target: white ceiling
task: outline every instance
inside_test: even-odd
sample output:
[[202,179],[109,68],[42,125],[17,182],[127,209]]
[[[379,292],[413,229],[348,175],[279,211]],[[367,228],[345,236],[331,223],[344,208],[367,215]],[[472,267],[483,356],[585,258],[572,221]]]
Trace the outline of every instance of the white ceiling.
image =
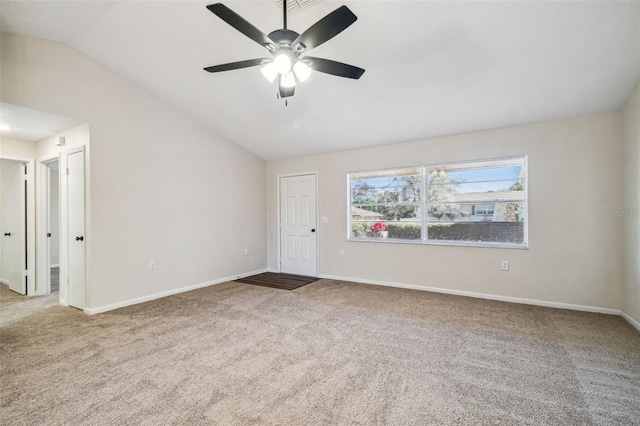
[[55,134],[76,126],[83,122],[75,119],[74,119],[27,108],[4,103],[0,103],[0,136],[30,141],[39,141]]
[[[299,85],[287,108],[276,96],[276,88],[265,80],[257,67],[215,74],[202,71],[204,66],[268,56],[267,51],[232,28],[204,8],[212,1],[131,1],[111,2],[89,1],[2,1],[1,30],[66,42],[267,160],[294,157],[433,137],[619,110],[640,77],[640,1],[547,2],[357,1],[338,2],[326,0],[289,16],[289,28],[301,32],[343,3],[358,16],[358,21],[332,40],[314,50],[309,54],[352,64],[367,69],[358,82],[314,72],[310,81]],[[266,34],[282,26],[281,13],[274,0],[257,1],[227,1],[223,2]]]

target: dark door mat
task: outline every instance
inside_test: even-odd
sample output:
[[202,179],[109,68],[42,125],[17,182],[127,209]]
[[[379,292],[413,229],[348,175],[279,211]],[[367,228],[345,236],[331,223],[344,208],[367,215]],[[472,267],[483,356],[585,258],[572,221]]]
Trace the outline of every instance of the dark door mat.
[[268,273],[264,273],[235,280],[237,282],[261,286],[286,290],[293,290],[314,282],[319,280],[319,278],[289,274],[266,272]]

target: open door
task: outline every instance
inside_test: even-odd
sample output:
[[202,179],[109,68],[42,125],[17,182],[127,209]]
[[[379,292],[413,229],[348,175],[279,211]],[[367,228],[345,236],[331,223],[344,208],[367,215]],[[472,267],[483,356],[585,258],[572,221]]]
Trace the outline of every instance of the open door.
[[27,294],[27,270],[28,266],[27,247],[27,216],[26,211],[27,194],[26,163],[18,161],[3,159],[0,162],[2,204],[1,209],[1,244],[2,280],[7,282],[11,290],[23,295]]

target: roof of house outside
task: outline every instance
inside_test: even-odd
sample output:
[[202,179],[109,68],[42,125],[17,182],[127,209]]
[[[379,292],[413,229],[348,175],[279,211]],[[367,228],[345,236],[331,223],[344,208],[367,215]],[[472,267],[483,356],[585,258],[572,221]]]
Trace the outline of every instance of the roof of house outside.
[[524,201],[525,195],[524,191],[495,191],[493,192],[479,192],[469,193],[453,194],[448,197],[448,202],[480,202],[484,203],[497,202],[501,202]]
[[352,216],[371,217],[373,218],[382,217],[383,215],[379,213],[373,212],[360,208],[356,207],[352,207],[351,210],[352,212]]

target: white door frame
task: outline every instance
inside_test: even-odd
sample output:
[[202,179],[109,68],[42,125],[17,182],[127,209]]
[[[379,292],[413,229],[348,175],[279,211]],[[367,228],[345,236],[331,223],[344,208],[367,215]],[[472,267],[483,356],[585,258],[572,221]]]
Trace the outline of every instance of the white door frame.
[[[277,272],[281,272],[281,234],[280,230],[281,216],[280,201],[281,203],[281,178],[295,177],[300,176],[308,176],[312,175],[315,176],[316,185],[315,189],[316,205],[316,221],[318,217],[319,206],[318,201],[318,171],[313,171],[311,172],[306,172],[277,175],[277,215],[276,219],[277,233]],[[321,236],[320,228],[316,226],[317,231],[316,234],[316,266],[315,277],[319,277],[320,264],[319,251],[318,249]]]
[[26,178],[27,185],[26,204],[26,209],[27,221],[26,226],[27,236],[26,240],[27,248],[27,264],[26,273],[28,278],[27,283],[27,295],[36,295],[36,242],[35,233],[36,229],[35,208],[35,181],[34,177],[35,165],[35,158],[5,155],[1,155],[0,159],[13,160],[25,163],[27,171]]

